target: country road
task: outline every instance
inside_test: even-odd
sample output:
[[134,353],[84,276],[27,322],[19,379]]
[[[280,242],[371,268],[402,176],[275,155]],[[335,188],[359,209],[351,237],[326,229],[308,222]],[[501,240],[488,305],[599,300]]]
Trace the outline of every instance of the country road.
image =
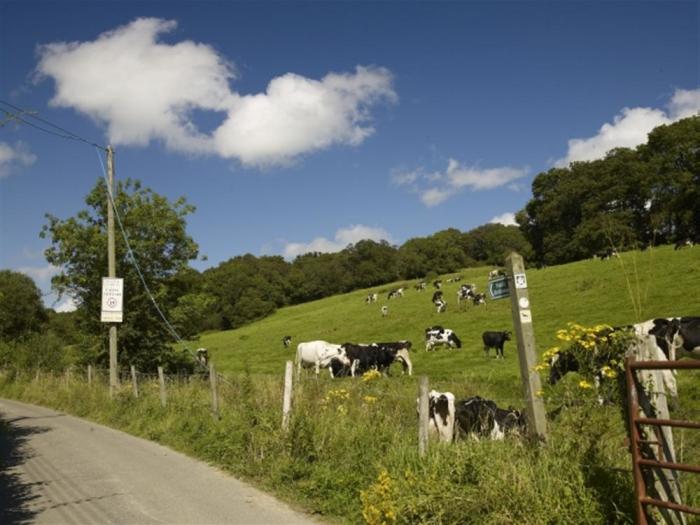
[[0,399],[0,498],[0,523],[4,525],[24,523],[57,524],[296,524],[317,524],[321,522],[294,510],[270,496],[208,465],[154,443],[87,421],[45,408],[4,399]]

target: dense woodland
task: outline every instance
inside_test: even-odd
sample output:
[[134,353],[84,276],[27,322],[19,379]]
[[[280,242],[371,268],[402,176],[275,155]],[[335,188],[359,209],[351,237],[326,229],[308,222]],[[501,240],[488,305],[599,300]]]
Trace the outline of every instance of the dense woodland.
[[[489,224],[464,232],[452,228],[424,237],[410,239],[399,246],[365,239],[336,253],[306,253],[289,262],[278,256],[239,255],[201,273],[191,268],[190,262],[199,256],[198,244],[186,233],[186,217],[195,210],[183,197],[173,203],[133,180],[119,182],[114,201],[129,238],[129,245],[117,237],[118,274],[125,279],[125,320],[120,329],[120,362],[151,370],[157,363],[177,368],[190,361],[189,356],[172,351],[173,332],[190,339],[203,331],[235,328],[268,315],[280,307],[400,280],[426,279],[475,265],[501,265],[509,251],[519,251],[531,265],[554,265],[587,258],[605,249],[630,249],[670,243],[683,239],[700,240],[700,116],[654,129],[647,143],[635,149],[615,149],[602,160],[580,162],[541,173],[533,180],[531,201],[516,215],[520,227]],[[67,360],[104,362],[106,358],[106,327],[99,321],[101,277],[106,275],[106,187],[101,179],[86,198],[87,209],[65,220],[49,215],[42,234],[52,241],[45,253],[47,261],[63,270],[53,280],[54,290],[74,298],[79,310],[67,315],[44,310],[39,290],[30,278],[8,270],[0,272],[0,364],[21,360],[40,351],[46,353],[45,367],[58,367]],[[50,349],[67,345],[75,351],[72,357],[61,351],[59,360]],[[162,321],[161,312],[173,326]]]

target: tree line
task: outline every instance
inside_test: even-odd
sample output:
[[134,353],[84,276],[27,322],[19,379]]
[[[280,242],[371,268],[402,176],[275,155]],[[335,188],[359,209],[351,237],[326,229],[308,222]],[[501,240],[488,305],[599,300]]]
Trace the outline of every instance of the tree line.
[[[120,363],[150,371],[160,364],[171,370],[190,366],[192,356],[172,349],[175,332],[187,340],[203,331],[232,329],[262,318],[280,308],[362,288],[374,287],[398,280],[428,279],[474,265],[502,265],[509,251],[518,251],[529,263],[552,265],[587,258],[611,246],[617,249],[662,244],[688,238],[700,241],[700,117],[694,117],[652,130],[647,143],[634,149],[613,149],[604,159],[551,169],[536,176],[532,185],[532,198],[516,216],[519,227],[488,223],[466,232],[450,228],[426,237],[411,238],[398,247],[384,241],[362,240],[336,253],[306,253],[289,262],[278,256],[239,255],[200,273],[190,266],[199,255],[199,246],[186,232],[186,218],[196,209],[183,198],[171,201],[133,180],[119,181],[114,191],[115,203],[130,245],[117,235],[116,243],[118,275],[124,279],[124,321],[120,327]],[[8,270],[0,271],[0,365],[40,355],[45,366],[57,366],[68,361],[107,363],[107,328],[100,320],[101,278],[107,274],[107,189],[101,179],[86,197],[86,209],[65,220],[49,214],[41,235],[52,241],[45,253],[47,261],[61,270],[52,280],[54,290],[75,300],[77,311],[60,315],[43,307],[40,291],[29,277]]]

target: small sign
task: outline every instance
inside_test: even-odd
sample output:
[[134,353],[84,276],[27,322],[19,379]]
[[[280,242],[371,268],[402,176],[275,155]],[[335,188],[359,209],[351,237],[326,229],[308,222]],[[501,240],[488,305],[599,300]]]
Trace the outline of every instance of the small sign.
[[527,284],[526,275],[523,273],[519,274],[515,274],[514,277],[515,288],[518,289],[523,289],[527,288]]
[[522,309],[524,310],[520,310],[520,319],[521,323],[525,324],[529,324],[532,323],[532,317],[531,310],[527,309]]
[[530,305],[529,300],[527,297],[521,297],[518,302],[521,309],[528,309]]
[[123,278],[112,278],[102,277],[102,295],[101,322],[123,322]]
[[508,278],[504,276],[490,281],[488,283],[488,288],[492,299],[500,299],[504,298],[509,297]]

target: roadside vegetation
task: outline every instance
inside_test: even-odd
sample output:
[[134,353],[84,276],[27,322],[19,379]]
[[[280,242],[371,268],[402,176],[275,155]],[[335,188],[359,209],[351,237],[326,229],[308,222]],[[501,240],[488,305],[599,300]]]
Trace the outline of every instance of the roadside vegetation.
[[[456,283],[443,286],[449,305],[445,314],[437,314],[430,300],[433,291],[417,292],[407,280],[282,309],[262,321],[233,330],[203,334],[197,344],[209,348],[211,358],[227,380],[221,383],[221,418],[212,418],[207,378],[183,381],[171,376],[167,408],[160,407],[157,382],[142,378],[140,399],[134,399],[127,379],[113,402],[108,399],[105,377],[88,387],[83,368],[73,368],[70,381],[64,374],[36,376],[36,366],[14,372],[7,365],[0,381],[0,395],[58,408],[160,442],[217,465],[327,519],[345,523],[476,523],[497,524],[588,523],[592,524],[631,523],[633,490],[624,424],[619,405],[600,406],[592,389],[582,388],[576,373],[544,392],[549,418],[550,441],[541,448],[513,438],[502,442],[460,441],[447,447],[432,443],[426,458],[418,457],[416,403],[418,376],[428,375],[431,388],[455,393],[458,399],[478,395],[495,400],[501,406],[523,407],[515,344],[507,342],[504,361],[485,357],[479,340],[482,330],[511,329],[509,300],[489,301],[486,306],[456,309]],[[623,325],[658,316],[698,315],[700,298],[695,292],[700,274],[700,250],[664,248],[621,253],[621,259],[585,261],[527,272],[537,344],[540,354],[557,342],[557,332],[569,323]],[[389,378],[331,380],[325,370],[318,379],[305,373],[297,384],[289,431],[281,431],[282,381],[285,361],[293,359],[294,350],[282,348],[282,336],[291,334],[296,342],[312,339],[365,342],[411,339],[415,377],[401,376],[398,367]],[[672,416],[694,420],[700,418],[700,388],[696,371],[679,372],[680,402]],[[461,350],[425,352],[421,346],[424,328],[438,323],[455,330],[465,344]],[[700,464],[700,435],[690,429],[675,435],[680,460]],[[692,474],[682,474],[685,503],[700,506],[700,481]],[[462,280],[485,290],[488,267],[461,270]],[[387,300],[386,292],[406,284],[405,298]],[[366,306],[363,298],[372,290],[381,294],[380,302]],[[389,304],[389,316],[381,318],[380,305]]]

